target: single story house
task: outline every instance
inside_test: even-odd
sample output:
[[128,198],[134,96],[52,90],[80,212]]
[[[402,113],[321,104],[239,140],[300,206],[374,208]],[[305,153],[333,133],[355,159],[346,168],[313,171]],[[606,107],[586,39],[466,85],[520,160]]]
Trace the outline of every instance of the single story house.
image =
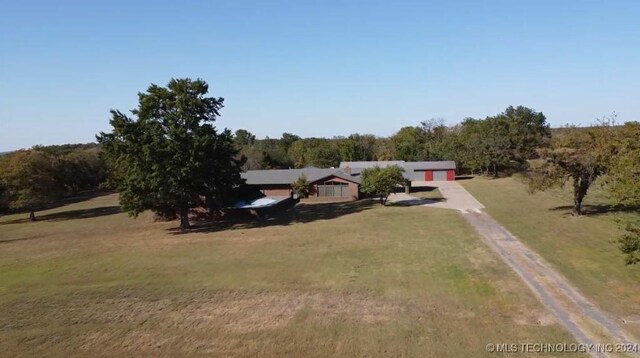
[[420,181],[454,181],[455,177],[456,165],[454,161],[422,161],[416,162],[394,161],[359,161],[357,162],[341,162],[340,167],[344,172],[354,176],[359,176],[363,169],[375,167],[377,166],[382,168],[387,166],[396,165],[404,169],[404,177],[411,182]]
[[429,181],[451,181],[455,180],[456,163],[452,161],[428,161],[416,162],[394,161],[363,161],[359,162],[340,162],[340,168],[318,168],[312,167],[296,169],[250,170],[241,174],[246,184],[258,190],[267,197],[276,198],[289,197],[293,196],[292,184],[304,174],[311,187],[311,196],[304,200],[321,201],[356,200],[360,198],[361,173],[363,169],[377,167],[386,167],[392,165],[397,165],[404,169],[404,176],[410,183]]
[[255,186],[267,197],[293,196],[292,184],[299,178],[304,175],[310,184],[312,193],[308,199],[318,201],[351,200],[357,200],[359,196],[360,177],[349,175],[340,169],[332,168],[322,168],[308,167],[310,168],[294,169],[254,170],[250,170],[242,174],[242,178],[245,179],[247,185]]

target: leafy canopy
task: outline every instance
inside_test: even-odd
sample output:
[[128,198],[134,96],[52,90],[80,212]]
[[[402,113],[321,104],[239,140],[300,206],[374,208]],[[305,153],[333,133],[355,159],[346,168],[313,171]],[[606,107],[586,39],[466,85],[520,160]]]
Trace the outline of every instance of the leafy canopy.
[[597,178],[607,173],[609,160],[614,154],[613,138],[614,132],[609,119],[603,119],[599,124],[588,128],[580,128],[570,127],[566,128],[563,134],[555,136],[551,141],[549,147],[540,149],[539,153],[541,160],[533,165],[529,173],[529,186],[531,191],[544,190],[556,186],[564,186],[569,180],[572,184],[574,200],[573,207],[573,215],[582,215],[582,202],[588,191]]
[[14,208],[27,208],[31,213],[31,220],[35,220],[34,211],[42,208],[60,199],[64,193],[62,184],[57,174],[58,168],[55,157],[40,150],[24,150],[13,153],[3,160],[0,182],[7,192],[9,200],[9,207]]
[[403,176],[403,169],[396,165],[383,168],[376,166],[376,167],[364,169],[361,174],[362,181],[361,184],[361,190],[366,193],[373,194],[379,196],[381,205],[385,205],[389,195],[399,186],[405,184],[405,180]]
[[241,183],[240,174],[243,159],[239,159],[233,136],[229,130],[218,131],[213,125],[223,105],[223,98],[205,97],[210,89],[204,80],[172,79],[165,88],[152,83],[145,93],[139,93],[139,106],[131,112],[134,118],[112,109],[112,133],[101,133],[96,137],[103,146],[103,156],[111,170],[110,184],[120,193],[120,205],[134,217],[146,209],[168,217],[180,216],[182,229],[189,228],[188,212],[192,207],[203,206],[211,210],[221,207],[233,187]]

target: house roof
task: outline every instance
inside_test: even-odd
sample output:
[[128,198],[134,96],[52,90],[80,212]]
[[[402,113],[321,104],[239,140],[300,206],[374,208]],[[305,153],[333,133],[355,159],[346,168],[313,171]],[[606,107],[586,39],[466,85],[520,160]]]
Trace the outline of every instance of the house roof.
[[377,166],[383,168],[392,165],[397,165],[405,169],[405,172],[419,170],[439,170],[456,169],[456,165],[454,161],[420,161],[416,162],[394,161],[358,161],[354,162],[340,162],[340,168],[344,168],[348,167],[352,169],[352,174],[359,174],[363,169],[376,167]]
[[344,173],[341,169],[331,168],[320,168],[308,167],[310,168],[294,169],[255,170],[250,170],[241,174],[242,178],[246,179],[246,183],[250,185],[284,184],[291,184],[299,178],[303,174],[310,183],[329,177],[333,176],[352,182],[360,184],[360,178],[354,177]]
[[453,161],[422,161],[418,162],[405,162],[403,165],[406,170],[441,170],[456,169],[456,163]]
[[389,166],[393,165],[397,165],[401,166],[406,162],[402,161],[346,161],[340,163],[340,168],[344,168],[349,167],[353,169],[361,169],[377,167],[383,168]]

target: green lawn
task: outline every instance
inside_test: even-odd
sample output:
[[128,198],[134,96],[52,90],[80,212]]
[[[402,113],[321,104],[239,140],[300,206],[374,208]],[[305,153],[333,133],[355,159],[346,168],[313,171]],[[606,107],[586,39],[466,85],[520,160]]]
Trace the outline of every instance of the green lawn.
[[20,222],[24,215],[0,216],[0,345],[4,356],[22,355],[131,356],[184,355],[248,356],[455,356],[459,357],[482,356],[487,342],[573,342],[572,338],[554,322],[517,277],[480,240],[457,212],[419,207],[381,207],[370,201],[335,204],[300,205],[269,222],[258,221],[226,230],[206,229],[181,236],[171,230],[177,223],[152,223],[148,214],[135,220],[115,211],[116,195],[108,195],[41,213],[37,223]]
[[[583,292],[605,310],[627,320],[638,320],[640,307],[640,266],[625,266],[624,259],[615,242],[622,232],[614,219],[638,215],[638,213],[622,212],[606,212],[606,194],[596,185],[585,199],[588,215],[581,217],[570,216],[571,194],[568,187],[567,190],[555,189],[548,192],[529,194],[525,185],[516,178],[489,179],[485,178],[476,178],[459,182],[486,207],[486,211],[529,246],[535,250],[561,272]],[[636,323],[627,325],[630,330],[640,337],[640,325]]]

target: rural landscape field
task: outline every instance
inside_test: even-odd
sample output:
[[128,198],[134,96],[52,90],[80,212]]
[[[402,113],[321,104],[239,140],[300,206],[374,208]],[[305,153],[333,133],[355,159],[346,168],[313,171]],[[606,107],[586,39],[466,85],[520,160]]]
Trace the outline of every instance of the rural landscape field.
[[114,355],[203,355],[396,356],[484,355],[485,341],[517,341],[574,342],[507,268],[479,239],[456,211],[415,207],[380,207],[371,202],[299,205],[272,221],[252,223],[226,230],[182,234],[172,231],[173,223],[153,223],[147,214],[135,220],[119,212],[116,194],[108,194],[43,212],[38,223],[25,222],[23,214],[0,217],[1,269],[0,336],[4,353],[12,355],[98,355],[107,350]]
[[640,70],[640,1],[425,1],[317,0],[153,2],[149,0],[94,2],[0,1],[0,357],[26,357],[634,357],[640,355]]

